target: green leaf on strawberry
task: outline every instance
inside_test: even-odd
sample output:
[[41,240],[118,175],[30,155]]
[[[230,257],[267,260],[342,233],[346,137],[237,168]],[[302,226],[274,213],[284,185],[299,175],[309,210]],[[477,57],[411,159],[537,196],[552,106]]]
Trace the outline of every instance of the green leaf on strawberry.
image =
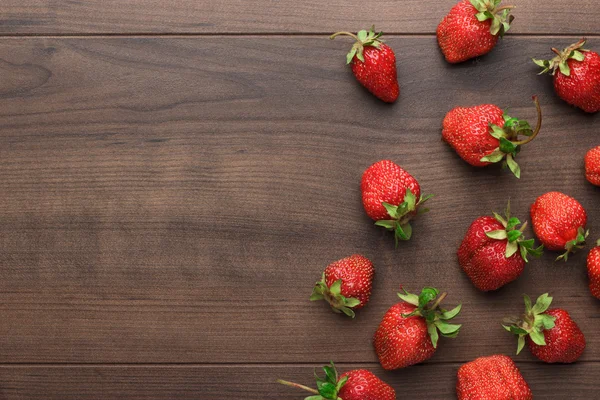
[[440,307],[441,301],[446,297],[446,293],[439,294],[437,289],[430,287],[425,287],[419,295],[409,293],[404,289],[397,295],[404,301],[417,307],[409,314],[403,315],[404,318],[416,316],[424,318],[427,324],[428,333],[430,337],[433,347],[436,348],[440,335],[446,337],[456,337],[460,331],[461,325],[448,322],[458,315],[461,310],[461,304],[450,310],[446,310]]
[[543,246],[539,246],[538,248],[534,248],[534,239],[525,239],[523,232],[527,226],[527,222],[521,225],[521,220],[515,217],[511,217],[510,205],[510,201],[508,201],[505,213],[506,218],[504,218],[496,212],[493,213],[495,219],[502,224],[505,229],[497,230],[486,232],[486,236],[495,240],[507,240],[507,244],[505,253],[505,257],[508,258],[519,252],[524,261],[528,262],[528,255],[536,257],[542,256]]
[[348,298],[342,295],[341,292],[342,279],[338,279],[328,288],[325,279],[325,273],[322,274],[322,279],[315,284],[310,299],[312,301],[326,300],[330,305],[333,311],[337,313],[343,313],[351,318],[355,318],[355,313],[352,309],[360,304],[360,300],[356,298]]
[[553,48],[552,51],[558,55],[550,60],[543,60],[533,59],[533,62],[544,69],[539,73],[540,75],[551,71],[552,75],[555,75],[558,71],[565,76],[571,76],[570,66],[569,68],[568,60],[572,59],[580,62],[584,61],[585,57],[584,53],[590,51],[583,48],[587,40],[583,39],[569,46],[562,51]]
[[523,348],[525,343],[525,339],[527,336],[536,344],[542,346],[546,345],[544,334],[544,330],[552,329],[554,326],[555,317],[545,313],[551,305],[553,299],[547,292],[537,298],[535,305],[532,306],[530,297],[524,294],[525,308],[525,312],[520,318],[510,317],[505,319],[503,326],[506,330],[518,336],[517,354],[519,354]]
[[432,195],[421,196],[418,200],[409,188],[407,187],[403,202],[398,205],[395,205],[384,202],[381,203],[386,210],[391,219],[387,220],[377,220],[374,225],[382,227],[394,232],[395,242],[397,248],[400,241],[408,241],[412,236],[412,228],[409,222],[415,215],[419,215],[429,211],[429,209],[419,207],[428,200],[434,196]]
[[487,0],[469,0],[470,2],[477,11],[476,18],[481,22],[491,19],[492,21],[490,29],[490,33],[495,36],[498,35],[502,38],[509,29],[514,17],[509,13],[513,6],[508,6],[500,7],[501,0],[495,0],[491,2]]
[[[526,121],[511,117],[505,114],[503,117],[504,123],[503,127],[493,124],[489,125],[489,131],[490,135],[499,141],[498,147],[488,154],[480,159],[481,162],[497,163],[502,161],[504,167],[508,167],[518,179],[521,175],[521,171],[519,166],[515,160],[516,155],[520,152],[520,147],[532,141],[538,135],[541,128],[542,117],[540,105],[536,95],[533,98],[538,114],[538,121],[535,130],[532,130],[530,124]],[[519,140],[520,135],[526,136],[528,139]]]

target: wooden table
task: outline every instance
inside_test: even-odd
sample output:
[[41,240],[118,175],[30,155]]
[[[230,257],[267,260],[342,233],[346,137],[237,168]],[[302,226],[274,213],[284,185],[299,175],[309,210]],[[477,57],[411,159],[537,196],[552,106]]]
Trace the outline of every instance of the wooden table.
[[[475,289],[457,266],[456,249],[472,219],[502,209],[510,196],[515,214],[527,219],[529,205],[544,192],[558,189],[576,197],[588,210],[593,240],[600,236],[600,191],[582,178],[584,151],[600,143],[600,115],[585,115],[555,97],[550,77],[539,77],[530,57],[549,57],[551,46],[564,47],[586,34],[591,49],[600,50],[600,12],[595,1],[518,1],[513,28],[492,54],[455,67],[445,63],[437,47],[434,28],[455,1],[388,0],[364,10],[364,3],[345,0],[320,1],[96,0],[2,0],[0,12],[0,399],[300,399],[303,394],[274,383],[277,377],[312,384],[312,369],[334,359],[342,370],[366,367],[393,385],[402,399],[453,399],[457,367],[466,361],[496,353],[514,355],[516,340],[499,326],[503,316],[522,310],[521,294],[553,293],[556,305],[568,309],[586,335],[588,347],[575,365],[542,365],[525,350],[516,360],[537,399],[600,399],[600,303],[588,293],[585,265],[586,249],[565,263],[554,263],[555,253],[531,262],[519,280],[494,293],[484,294]],[[396,302],[399,284],[415,291],[428,284],[450,292],[448,304],[464,303],[459,338],[442,340],[435,356],[424,364],[393,372],[381,371],[370,340],[385,310]],[[536,120],[531,94],[540,94],[544,115],[543,133],[519,155],[524,177],[520,181],[496,168],[472,169],[440,140],[441,120],[453,106],[491,102],[511,109],[511,115]],[[431,213],[414,223],[414,238],[395,250],[391,235],[373,226],[361,207],[359,184],[362,173],[373,161],[392,158],[418,178],[425,193],[435,193]],[[401,97],[395,105],[381,104],[355,83],[344,61],[350,42],[326,39],[331,31],[364,29],[374,22],[397,52]],[[358,252],[373,259],[377,272],[372,302],[353,321],[331,313],[325,305],[307,301],[313,285],[328,262]]]

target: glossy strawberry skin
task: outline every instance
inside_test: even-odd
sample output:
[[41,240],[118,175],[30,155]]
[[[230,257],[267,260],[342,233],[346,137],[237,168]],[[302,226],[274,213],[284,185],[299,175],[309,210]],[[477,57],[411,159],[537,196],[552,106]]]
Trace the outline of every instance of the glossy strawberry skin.
[[503,110],[496,106],[491,104],[487,104],[471,107],[458,107],[448,112],[443,122],[442,137],[458,154],[461,158],[471,165],[477,167],[484,167],[491,163],[481,161],[482,158],[491,154],[495,149],[499,147],[499,140],[493,137],[490,133],[490,124],[504,126]]
[[596,186],[600,186],[600,145],[588,151],[585,157],[585,167],[586,179],[591,183]]
[[583,52],[585,58],[582,62],[571,58],[567,62],[571,72],[569,77],[557,71],[554,77],[554,88],[559,97],[570,104],[580,108],[589,113],[594,113],[600,111],[600,55],[594,51]]
[[399,86],[397,78],[396,59],[395,55],[392,49],[385,44],[380,44],[379,48],[372,46],[365,46],[363,52],[364,63],[355,56],[353,57],[351,65],[353,73],[358,81],[370,92],[384,102],[392,103],[396,101],[399,95]]
[[530,388],[511,358],[503,355],[492,355],[494,356],[482,357],[461,366],[458,372],[458,378],[456,389],[458,400],[530,400],[533,398]]
[[486,236],[486,232],[507,229],[494,218],[485,216],[478,218],[471,224],[458,251],[458,257],[460,266],[478,289],[484,291],[496,290],[519,277],[524,270],[525,262],[519,252],[506,259],[505,255],[508,239],[500,240],[492,239]]
[[389,160],[382,160],[369,167],[363,174],[361,182],[361,188],[363,205],[366,212],[369,217],[376,221],[390,219],[389,215],[382,203],[385,202],[394,205],[398,205],[404,202],[404,197],[408,187],[418,200],[421,194],[420,186],[416,179],[398,165]]
[[534,232],[544,246],[550,250],[557,251],[565,249],[566,243],[577,238],[577,230],[581,227],[585,228],[587,221],[587,214],[584,208],[578,201],[571,197],[559,192],[549,192],[537,198],[530,210],[533,227]]
[[547,363],[574,363],[582,354],[586,345],[585,337],[578,326],[572,319],[567,311],[558,308],[549,310],[545,313],[555,318],[555,327],[543,331],[546,344],[545,346],[541,346],[534,343],[528,335],[527,342],[531,353],[539,359]]
[[429,336],[425,319],[419,316],[414,316],[406,318],[401,314],[408,314],[415,310],[415,306],[407,303],[398,303],[390,308],[384,316],[374,336],[374,346],[380,362],[383,368],[387,370],[392,370],[420,363],[432,357],[436,350],[433,345]]
[[354,370],[342,374],[340,378],[348,377],[348,380],[344,386],[339,391],[338,396],[345,400],[396,400],[395,390],[390,386],[378,378],[372,373],[366,370]]
[[587,267],[589,279],[590,280],[589,285],[590,290],[593,296],[600,299],[600,246],[597,246],[592,249],[588,255],[587,260]]
[[442,20],[437,29],[437,36],[439,45],[446,59],[450,63],[459,63],[489,53],[496,45],[498,41],[498,35],[492,35],[490,31],[492,21],[488,20],[481,22],[476,18],[477,10],[468,0],[460,0]]
[[325,269],[325,281],[328,288],[336,281],[342,279],[341,294],[347,298],[356,298],[360,300],[360,304],[351,308],[356,309],[360,309],[368,302],[371,294],[374,269],[372,262],[362,255],[356,254],[332,263]]

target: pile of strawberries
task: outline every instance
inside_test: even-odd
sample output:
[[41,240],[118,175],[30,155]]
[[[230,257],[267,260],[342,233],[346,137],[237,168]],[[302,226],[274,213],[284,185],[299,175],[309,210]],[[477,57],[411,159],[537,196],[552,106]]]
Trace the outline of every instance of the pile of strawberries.
[[[525,238],[524,231],[528,223],[512,215],[509,202],[503,215],[496,213],[478,218],[469,226],[457,253],[459,265],[476,288],[484,292],[496,290],[519,278],[530,258],[540,256],[544,249],[561,253],[556,259],[567,261],[570,254],[584,247],[588,236],[586,211],[576,199],[558,191],[540,195],[530,207],[532,228],[541,245],[537,246],[534,240]],[[423,362],[434,355],[442,337],[456,338],[462,325],[452,322],[461,310],[461,304],[448,310],[441,305],[447,294],[426,286],[418,295],[402,289],[398,295],[401,301],[387,310],[373,337],[373,345],[382,367],[387,370],[395,370]],[[535,128],[525,121],[507,115],[497,106],[489,104],[450,110],[442,122],[442,138],[470,165],[481,168],[499,162],[519,179],[521,171],[516,159],[521,147],[535,139],[542,127],[542,111],[537,97],[533,96],[538,116]],[[412,237],[411,220],[427,212],[424,203],[433,196],[422,194],[420,184],[411,174],[390,160],[382,160],[370,166],[362,175],[361,188],[364,211],[377,225],[393,232],[396,245]],[[582,354],[586,345],[584,335],[566,310],[550,307],[553,299],[546,293],[538,297],[535,303],[525,294],[525,310],[522,315],[507,317],[501,324],[507,331],[517,336],[517,355],[527,345],[532,354],[545,363],[574,363]],[[500,0],[460,0],[443,19],[436,30],[440,48],[449,63],[459,63],[490,52],[512,23],[511,6],[501,6]],[[559,97],[589,113],[600,112],[600,55],[584,48],[585,39],[561,50],[552,49],[556,56],[550,60],[532,60],[554,76],[554,88]],[[511,358],[504,355],[491,355],[467,363],[459,368],[456,390],[459,399],[524,400],[532,398],[531,390]],[[310,301],[325,300],[335,312],[354,318],[356,311],[368,303],[373,286],[374,266],[368,258],[355,254],[328,265],[313,290]],[[346,58],[357,80],[369,91],[384,102],[392,103],[398,98],[400,90],[397,78],[395,53],[372,28],[358,33],[340,32],[330,36],[347,35],[356,40]],[[314,393],[305,400],[396,400],[394,389],[367,370],[353,370],[340,375],[333,364],[323,367],[325,378],[317,377],[317,389],[286,381],[280,383]],[[600,239],[587,257],[590,293],[600,300]],[[591,184],[600,186],[600,145],[585,154],[585,177]]]

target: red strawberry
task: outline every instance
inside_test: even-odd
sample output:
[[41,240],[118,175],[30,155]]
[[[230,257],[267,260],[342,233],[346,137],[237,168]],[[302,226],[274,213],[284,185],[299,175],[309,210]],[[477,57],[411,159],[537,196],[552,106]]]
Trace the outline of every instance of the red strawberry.
[[494,212],[494,217],[481,217],[476,219],[469,228],[458,251],[459,264],[473,283],[479,290],[486,291],[495,290],[514,280],[520,276],[524,269],[528,254],[535,256],[541,256],[543,246],[534,249],[534,239],[525,240],[523,234],[527,221],[517,230],[517,226],[521,224],[520,219],[510,216],[510,202],[506,210],[506,219]]
[[331,366],[324,366],[325,377],[321,378],[317,376],[317,386],[318,390],[306,386],[291,382],[282,380],[277,381],[284,385],[301,389],[315,394],[315,396],[309,396],[304,400],[323,400],[327,399],[336,400],[396,400],[395,390],[390,386],[378,378],[372,372],[365,370],[354,370],[344,373],[340,377],[332,361]]
[[482,357],[461,366],[458,372],[458,378],[456,389],[458,400],[530,400],[533,398],[530,388],[518,369],[512,359],[504,355],[493,355],[486,357]]
[[384,227],[395,232],[396,246],[399,240],[409,240],[412,234],[412,228],[409,223],[412,218],[430,210],[419,207],[432,196],[421,196],[420,186],[416,179],[394,162],[387,160],[382,160],[370,166],[363,174],[361,182],[362,199],[364,208],[369,217],[376,221],[376,225]]
[[532,354],[546,363],[573,363],[580,357],[586,346],[585,337],[577,325],[571,318],[567,311],[558,308],[548,310],[553,298],[546,293],[539,297],[533,307],[530,298],[526,295],[524,296],[526,308],[525,314],[520,318],[509,318],[505,320],[504,326],[507,331],[518,335],[518,342],[517,355],[523,349],[526,340]]
[[372,262],[362,255],[356,254],[330,264],[325,270],[321,280],[316,283],[310,301],[325,300],[331,305],[332,310],[338,313],[342,312],[350,317],[354,318],[355,314],[353,310],[362,308],[369,300],[371,293],[374,270]]
[[554,78],[554,88],[559,97],[568,103],[580,108],[588,113],[592,113],[600,111],[600,54],[582,48],[587,41],[583,39],[582,40],[564,49],[562,52],[554,48],[551,50],[558,55],[551,60],[532,60],[538,65],[544,68],[541,74],[551,71]]
[[531,216],[534,232],[542,244],[548,249],[554,251],[566,250],[566,252],[557,258],[567,260],[569,253],[573,252],[577,249],[582,248],[585,244],[585,240],[589,232],[584,231],[587,223],[587,215],[585,210],[581,204],[573,198],[560,192],[549,192],[537,198],[531,207]]
[[375,33],[373,25],[370,31],[362,30],[355,35],[349,32],[339,32],[334,34],[329,38],[333,39],[339,35],[346,35],[350,36],[356,40],[351,50],[347,55],[347,64],[352,64],[352,70],[357,80],[368,90],[379,99],[385,102],[392,103],[396,101],[399,95],[399,87],[397,78],[396,59],[394,52],[390,47],[383,43],[382,37],[382,32]]
[[461,304],[449,311],[440,308],[439,305],[446,296],[446,292],[438,297],[438,290],[426,286],[419,296],[405,292],[397,294],[404,302],[394,305],[387,311],[374,336],[374,346],[382,367],[387,370],[397,369],[420,363],[432,357],[436,351],[439,335],[450,337],[455,337],[459,332],[461,325],[452,324],[448,322],[460,312]]
[[585,157],[585,167],[586,177],[589,182],[596,186],[600,186],[600,145],[588,151]]
[[496,45],[498,40],[510,27],[513,17],[508,15],[512,6],[499,7],[501,0],[460,0],[442,20],[437,29],[437,36],[439,45],[447,61],[451,63],[459,63],[489,53]]
[[[541,109],[536,95],[533,99],[537,109],[538,119],[536,129],[532,130],[528,122],[509,117],[499,107],[489,104],[472,107],[458,107],[448,112],[443,122],[442,137],[458,154],[464,160],[471,165],[477,167],[483,167],[502,161],[504,167],[508,166],[516,177],[520,179],[520,168],[514,159],[522,146],[532,141],[539,133],[542,121]],[[519,135],[528,136],[524,139],[519,140]]]
[[598,240],[595,247],[589,252],[587,259],[587,265],[589,280],[590,280],[589,287],[592,294],[596,298],[600,299],[600,240]]

